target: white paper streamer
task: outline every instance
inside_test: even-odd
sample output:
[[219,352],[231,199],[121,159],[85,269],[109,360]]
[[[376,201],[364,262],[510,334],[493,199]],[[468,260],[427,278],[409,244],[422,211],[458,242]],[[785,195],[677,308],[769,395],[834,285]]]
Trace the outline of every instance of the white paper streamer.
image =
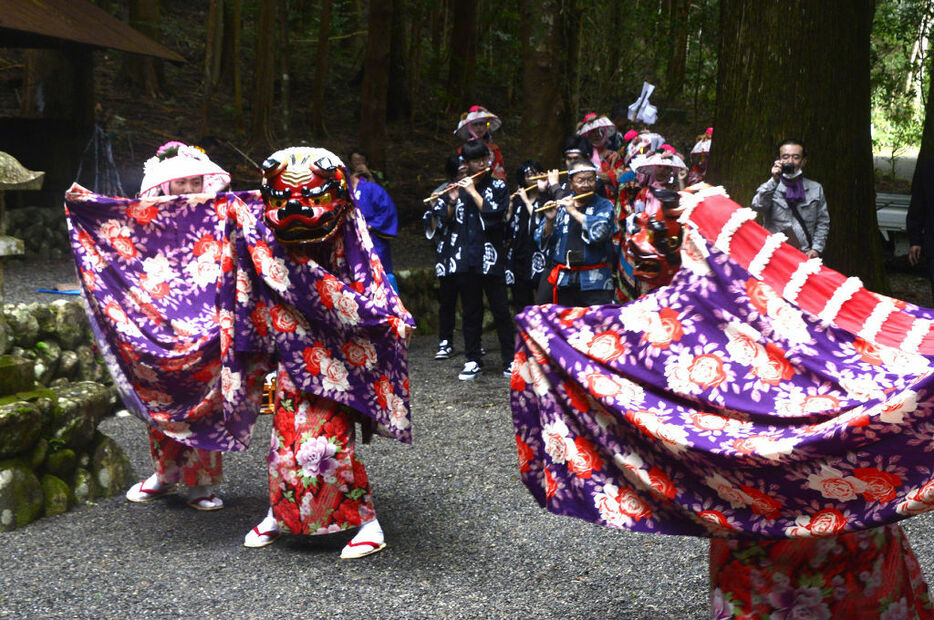
[[909,331],[899,348],[906,353],[917,353],[924,337],[930,332],[934,322],[925,319],[915,318]]
[[843,306],[859,289],[863,288],[863,281],[855,277],[847,278],[845,282],[833,292],[833,295],[824,307],[817,316],[822,320],[828,323],[832,323]]
[[770,261],[772,256],[782,243],[787,242],[787,236],[782,233],[775,233],[766,238],[762,247],[751,262],[748,268],[749,273],[757,278],[762,279],[762,273]]
[[810,276],[818,273],[822,265],[822,261],[818,258],[812,258],[808,260],[800,263],[784,287],[782,294],[785,299],[791,303],[795,303],[802,288]]
[[742,208],[733,212],[728,220],[724,225],[714,245],[723,252],[729,254],[730,252],[730,245],[732,238],[743,224],[756,218],[756,213],[750,209],[746,208]]

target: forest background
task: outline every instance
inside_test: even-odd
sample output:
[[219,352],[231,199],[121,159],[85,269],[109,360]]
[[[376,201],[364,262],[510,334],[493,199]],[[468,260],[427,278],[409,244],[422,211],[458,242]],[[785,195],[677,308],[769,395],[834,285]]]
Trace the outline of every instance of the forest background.
[[[635,101],[645,80],[657,87],[651,101],[660,109],[656,129],[685,154],[707,126],[715,126],[710,176],[744,205],[768,173],[777,142],[790,135],[804,139],[810,152],[809,175],[825,184],[833,222],[825,263],[849,275],[858,275],[873,290],[886,290],[875,220],[873,190],[908,192],[908,186],[873,172],[872,152],[892,158],[920,145],[922,157],[934,153],[934,114],[929,114],[930,35],[934,3],[924,0],[642,0],[622,1],[541,0],[94,0],[96,4],[186,58],[184,65],[108,50],[94,53],[97,121],[108,131],[127,192],[137,187],[143,161],[169,138],[193,143],[215,137],[213,156],[234,172],[235,188],[256,186],[257,172],[233,147],[257,162],[284,145],[307,144],[327,147],[344,157],[354,145],[370,152],[372,167],[383,171],[404,223],[414,226],[422,211],[422,198],[443,180],[443,161],[459,145],[453,134],[459,117],[470,105],[482,104],[504,120],[496,135],[509,171],[528,157],[557,165],[562,142],[586,112],[609,113],[614,106]],[[30,114],[30,86],[41,82],[43,66],[32,57],[45,51],[5,50],[0,55],[0,80],[10,85],[0,110]]]

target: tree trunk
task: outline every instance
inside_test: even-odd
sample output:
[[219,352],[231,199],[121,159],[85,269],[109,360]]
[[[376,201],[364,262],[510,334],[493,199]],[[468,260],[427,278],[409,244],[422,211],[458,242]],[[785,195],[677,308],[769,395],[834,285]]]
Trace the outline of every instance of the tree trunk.
[[271,130],[270,126],[274,97],[275,60],[276,0],[261,0],[261,4],[257,29],[256,56],[254,71],[254,80],[250,134],[250,145],[259,148],[267,148],[272,145]]
[[541,2],[530,0],[521,0],[521,14],[528,17],[523,20],[521,33],[523,64],[522,88],[523,96],[522,135],[527,137],[525,148],[528,155],[549,167],[557,166],[562,142],[572,124],[566,80],[565,68],[561,62],[565,55],[566,36],[564,2],[560,0],[545,0]]
[[327,131],[324,122],[324,94],[328,65],[327,59],[329,41],[332,4],[331,0],[322,0],[319,18],[318,41],[316,56],[315,74],[312,98],[311,123],[312,134],[318,138],[327,138]]
[[361,99],[360,142],[363,149],[368,151],[373,168],[386,171],[386,143],[387,135],[386,118],[388,87],[388,78],[390,71],[391,30],[393,6],[392,0],[372,0],[370,4],[367,44]]
[[406,54],[405,17],[406,4],[405,0],[395,0],[392,14],[390,56],[390,71],[388,87],[387,116],[390,121],[408,117],[411,105],[408,94],[406,71],[407,52]]
[[562,22],[565,29],[564,47],[557,49],[566,49],[567,59],[566,66],[562,68],[566,79],[565,85],[566,89],[565,96],[568,103],[568,112],[572,123],[577,121],[581,116],[580,109],[581,73],[580,69],[582,26],[582,21],[581,17],[586,9],[585,0],[567,0],[563,1]]
[[285,137],[290,139],[291,133],[291,80],[289,59],[291,55],[289,51],[289,28],[288,15],[289,11],[288,0],[279,0],[278,7],[279,28],[281,84],[280,92],[281,110],[281,126]]
[[222,47],[223,51],[221,60],[220,81],[231,88],[234,108],[235,123],[238,130],[242,130],[243,116],[243,99],[242,76],[240,64],[242,28],[242,0],[224,0],[224,35]]
[[686,64],[687,43],[689,10],[690,4],[689,0],[672,0],[672,29],[670,42],[672,46],[670,53],[666,75],[667,95],[674,101],[680,101],[683,92]]
[[465,109],[473,103],[475,83],[475,75],[477,44],[477,11],[476,0],[453,0],[452,4],[453,8],[450,51],[451,51],[447,89],[450,98],[449,105],[457,109]]
[[[419,102],[422,77],[422,54],[423,46],[418,44],[411,44],[409,48],[407,63],[408,73],[408,119],[410,127],[414,127],[416,108],[413,102]],[[429,19],[427,12],[422,12],[420,16],[409,23],[408,40],[417,41],[425,29]]]
[[200,132],[201,136],[209,134],[209,123],[211,103],[211,97],[219,80],[220,68],[220,59],[224,36],[223,25],[223,10],[224,0],[210,0],[206,22],[204,70],[202,85],[202,102]]
[[429,20],[430,24],[430,30],[431,50],[429,79],[440,81],[440,69],[442,65],[442,49],[445,38],[445,21],[444,17],[447,11],[447,3],[443,1],[431,3],[430,16]]
[[[158,96],[164,81],[164,72],[161,60],[150,56],[143,56],[135,54],[127,54],[124,64],[122,74],[130,89],[152,97]],[[161,40],[159,22],[159,0],[129,0],[129,25],[157,42]]]
[[870,36],[873,12],[872,0],[826,0],[820,3],[802,2],[764,3],[753,0],[720,0],[720,42],[717,90],[716,135],[712,149],[708,182],[724,184],[735,201],[748,206],[757,186],[768,179],[772,162],[777,158],[777,144],[787,138],[797,138],[805,143],[809,155],[805,175],[823,184],[831,218],[831,227],[823,262],[844,274],[859,276],[868,289],[884,292],[885,286],[874,206],[873,171],[870,130]]

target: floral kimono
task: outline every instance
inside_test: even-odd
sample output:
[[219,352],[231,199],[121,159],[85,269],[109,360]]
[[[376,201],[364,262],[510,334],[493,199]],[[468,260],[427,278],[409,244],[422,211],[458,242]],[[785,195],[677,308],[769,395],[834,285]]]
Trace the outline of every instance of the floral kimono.
[[[295,532],[314,533],[352,526],[372,512],[365,472],[353,455],[353,421],[362,420],[375,432],[405,442],[412,441],[408,400],[407,337],[414,323],[390,285],[365,230],[365,220],[352,208],[332,239],[313,248],[289,250],[278,242],[263,220],[263,204],[258,193],[172,196],[134,200],[99,196],[73,185],[66,196],[68,219],[89,319],[103,357],[128,408],[160,434],[189,449],[246,450],[260,404],[265,374],[278,366],[280,379],[276,413],[287,432],[275,435],[270,468],[271,492],[284,526]],[[279,485],[282,479],[296,483],[291,489]],[[287,473],[284,463],[291,457],[294,468]]]
[[[755,213],[732,202],[719,187],[683,196],[685,231],[681,269],[671,282],[626,305],[595,308],[530,307],[516,318],[519,330],[512,383],[512,407],[522,480],[547,510],[607,526],[641,532],[715,537],[739,541],[713,544],[712,569],[717,609],[756,610],[764,593],[775,593],[774,607],[790,618],[786,597],[797,592],[815,602],[839,595],[839,588],[859,589],[835,579],[841,568],[865,567],[866,594],[878,610],[929,609],[912,558],[900,532],[887,524],[934,509],[934,330],[934,312],[866,291],[857,278],[848,278],[811,260],[754,222]],[[796,558],[765,564],[766,557],[803,553],[812,572],[797,574]],[[779,542],[755,543],[764,539],[803,539],[801,546]],[[738,602],[751,587],[760,599]],[[879,574],[900,581],[873,585]]]

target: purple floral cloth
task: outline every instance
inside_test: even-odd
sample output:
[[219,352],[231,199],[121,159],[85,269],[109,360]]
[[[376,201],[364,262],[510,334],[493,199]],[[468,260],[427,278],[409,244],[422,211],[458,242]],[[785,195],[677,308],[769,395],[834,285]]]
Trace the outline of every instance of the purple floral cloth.
[[212,450],[241,450],[248,447],[251,429],[259,409],[265,376],[280,361],[298,388],[336,401],[374,420],[379,433],[408,443],[411,439],[406,343],[414,323],[386,279],[360,215],[353,209],[331,240],[316,247],[282,247],[263,221],[263,205],[258,192],[131,199],[100,196],[75,185],[66,193],[66,212],[87,313],[99,348],[128,409],[170,437],[185,444]]
[[[683,267],[670,284],[625,305],[570,309],[552,305],[530,307],[516,318],[519,327],[511,399],[522,479],[536,499],[550,511],[610,527],[655,533],[743,538],[785,538],[833,535],[890,523],[934,508],[934,401],[932,397],[934,358],[872,343],[799,309],[688,225]],[[905,304],[896,318],[932,319],[932,311]]]

